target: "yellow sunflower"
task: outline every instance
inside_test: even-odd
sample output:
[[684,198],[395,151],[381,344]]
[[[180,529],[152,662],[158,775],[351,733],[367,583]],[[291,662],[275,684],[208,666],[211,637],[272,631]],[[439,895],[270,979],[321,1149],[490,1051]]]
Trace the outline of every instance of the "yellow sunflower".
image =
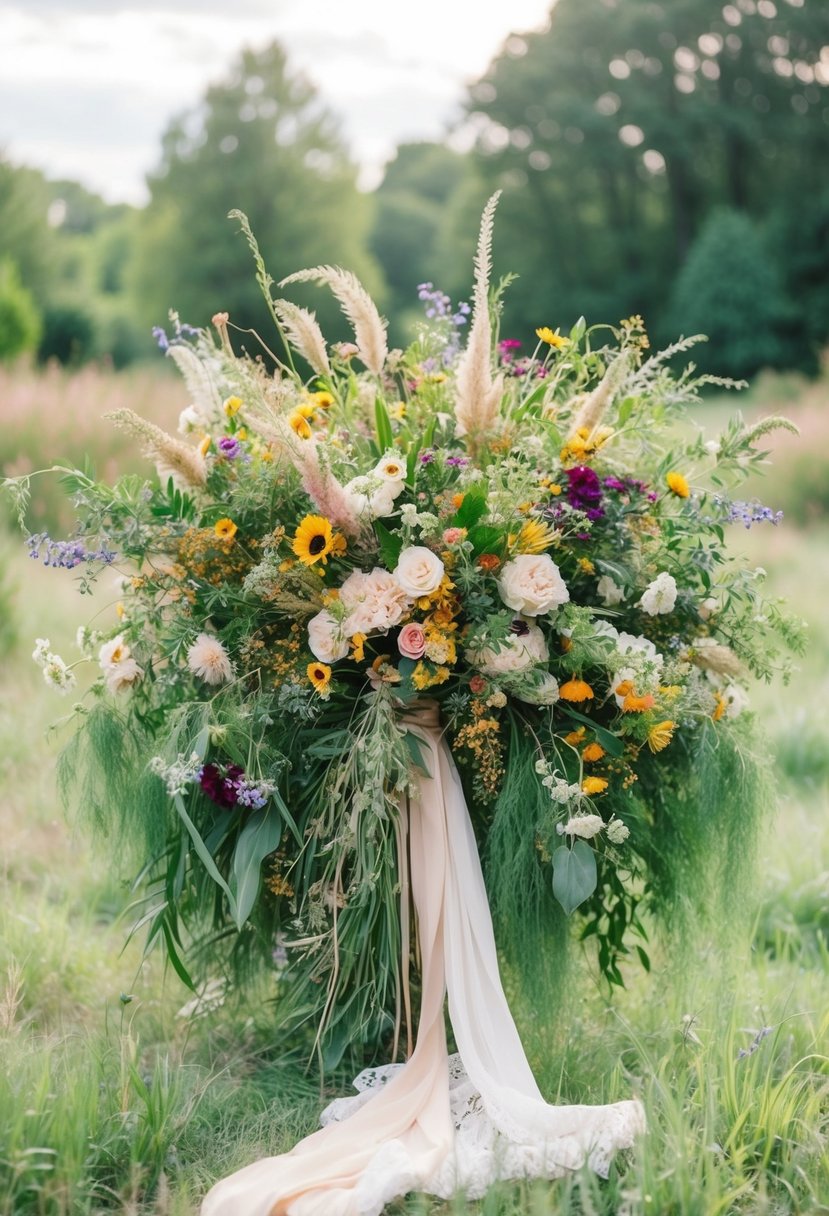
[[301,521],[296,530],[292,544],[292,550],[303,564],[311,566],[320,561],[325,562],[331,553],[339,548],[331,523],[326,518],[314,515],[308,515]]
[[317,693],[323,697],[327,696],[332,675],[332,669],[330,666],[320,662],[313,662],[308,665],[306,670],[308,678]]

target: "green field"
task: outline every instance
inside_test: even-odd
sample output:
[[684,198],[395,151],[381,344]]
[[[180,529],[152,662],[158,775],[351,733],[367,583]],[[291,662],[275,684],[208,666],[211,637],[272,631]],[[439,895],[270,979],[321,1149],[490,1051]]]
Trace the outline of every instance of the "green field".
[[[69,707],[46,688],[30,656],[34,637],[45,636],[65,656],[73,652],[75,628],[93,605],[77,596],[72,573],[30,563],[18,536],[8,533],[0,550],[10,601],[0,592],[0,646],[15,628],[18,642],[0,663],[1,872],[0,929],[0,1214],[11,1216],[104,1213],[194,1213],[209,1182],[259,1156],[284,1150],[314,1125],[322,1101],[347,1084],[346,1077],[327,1078],[325,1096],[302,1059],[281,1049],[278,1015],[266,986],[191,1017],[181,1011],[190,996],[172,974],[165,979],[159,955],[143,962],[138,942],[124,948],[131,896],[117,858],[97,850],[65,820],[55,790],[54,765],[62,734],[46,728]],[[519,1019],[539,1081],[550,1100],[590,1102],[640,1095],[648,1111],[649,1133],[604,1183],[588,1173],[557,1183],[501,1188],[479,1204],[438,1204],[411,1198],[389,1209],[395,1213],[576,1214],[694,1214],[829,1212],[829,710],[829,619],[824,608],[829,580],[829,529],[819,521],[822,473],[804,502],[805,467],[825,470],[825,383],[794,406],[814,421],[798,455],[782,451],[780,471],[761,494],[811,525],[733,533],[812,626],[810,649],[789,687],[757,688],[753,703],[778,757],[781,803],[761,845],[753,939],[733,946],[727,960],[718,941],[699,941],[680,971],[658,948],[652,975],[630,967],[626,990],[607,996],[587,955],[562,981],[568,990],[554,1016],[537,1009]],[[93,607],[110,614],[117,593],[102,589]]]

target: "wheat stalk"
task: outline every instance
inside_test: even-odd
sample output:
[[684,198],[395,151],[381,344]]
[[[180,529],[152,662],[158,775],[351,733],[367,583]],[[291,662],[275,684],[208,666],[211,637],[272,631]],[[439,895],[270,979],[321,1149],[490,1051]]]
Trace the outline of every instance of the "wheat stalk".
[[474,264],[475,277],[472,319],[468,341],[457,366],[455,414],[458,425],[458,433],[477,437],[490,430],[496,418],[503,390],[502,375],[492,378],[491,361],[492,332],[489,311],[489,284],[492,266],[492,239],[495,213],[501,192],[497,191],[489,200],[483,212]]
[[174,344],[169,347],[167,353],[173,360],[182,376],[192,400],[207,416],[211,416],[221,408],[221,399],[217,388],[214,384],[205,366],[189,346]]
[[331,370],[325,340],[314,313],[283,299],[273,301],[275,310],[284,328],[286,335],[297,351],[307,362],[318,375],[330,376]]
[[200,452],[147,421],[130,409],[122,409],[103,415],[108,420],[141,440],[145,454],[155,461],[159,477],[164,484],[172,476],[174,483],[188,489],[204,487],[207,477],[206,463]]
[[329,286],[353,328],[359,357],[368,369],[377,376],[381,374],[388,353],[386,323],[381,317],[371,297],[354,274],[337,267],[325,265],[299,271],[281,280],[280,288],[293,283],[314,282]]

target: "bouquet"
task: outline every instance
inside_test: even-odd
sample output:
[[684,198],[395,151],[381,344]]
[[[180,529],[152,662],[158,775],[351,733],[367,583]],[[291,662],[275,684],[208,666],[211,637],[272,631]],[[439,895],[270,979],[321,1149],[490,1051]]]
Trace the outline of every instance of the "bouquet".
[[[138,850],[137,921],[189,986],[263,962],[273,970],[285,1019],[314,1027],[330,1064],[353,1042],[376,1043],[400,1028],[402,979],[410,951],[401,893],[402,805],[424,756],[406,718],[423,701],[437,703],[473,816],[496,924],[519,953],[542,952],[550,916],[576,914],[582,936],[596,938],[598,964],[610,983],[622,983],[621,959],[635,947],[647,967],[649,915],[676,912],[733,883],[750,852],[764,789],[748,708],[747,680],[788,670],[784,650],[801,648],[800,625],[763,594],[764,572],[728,555],[724,540],[729,523],[778,522],[770,509],[732,498],[732,488],[763,460],[762,440],[782,419],[747,425],[738,417],[710,442],[683,417],[705,385],[731,383],[671,368],[696,338],[653,354],[640,316],[610,327],[578,321],[566,334],[540,324],[532,351],[498,333],[505,282],[490,284],[494,197],[483,212],[471,305],[454,305],[429,283],[418,290],[427,314],[407,350],[388,350],[386,324],[360,283],[346,270],[324,265],[292,275],[278,287],[313,281],[332,290],[353,330],[353,341],[328,345],[312,312],[277,294],[244,215],[238,214],[283,351],[245,354],[228,316],[218,312],[208,330],[172,321],[156,338],[184,377],[191,399],[173,435],[122,409],[110,416],[154,462],[157,476],[100,483],[91,470],[62,469],[79,518],[71,540],[29,536],[32,557],[77,571],[83,593],[99,580],[113,600],[77,633],[82,659],[68,664],[39,638],[33,656],[59,693],[73,689],[78,662],[92,663],[98,675],[73,712],[76,731],[61,760],[61,783],[119,851],[129,843]],[[24,513],[30,478],[9,483]]]

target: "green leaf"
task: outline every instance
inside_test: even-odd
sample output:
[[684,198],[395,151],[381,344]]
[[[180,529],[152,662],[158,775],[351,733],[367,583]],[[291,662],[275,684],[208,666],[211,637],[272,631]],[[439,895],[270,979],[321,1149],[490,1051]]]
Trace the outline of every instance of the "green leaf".
[[493,526],[487,525],[479,525],[468,530],[467,539],[473,546],[473,558],[485,552],[497,552],[501,547],[503,540],[503,534],[501,530]]
[[324,738],[315,741],[304,748],[304,754],[311,757],[322,759],[329,759],[340,755],[351,748],[353,741],[352,733],[346,729],[328,733]]
[[624,399],[619,406],[618,415],[618,425],[623,426],[630,418],[634,407],[639,398],[629,396]]
[[487,511],[486,492],[482,486],[474,485],[465,493],[462,501],[452,521],[453,526],[471,529]]
[[597,868],[594,850],[583,840],[577,838],[572,847],[563,845],[556,849],[552,856],[553,870],[553,893],[568,916],[593,893],[597,884]]
[[263,859],[278,848],[282,832],[282,822],[274,807],[266,805],[253,813],[240,834],[237,842],[233,860],[233,874],[236,899],[236,926],[240,930],[253,908],[260,888],[261,866]]
[[381,455],[393,446],[393,436],[390,418],[384,400],[379,395],[375,401],[375,409],[376,431],[379,451]]
[[597,723],[592,719],[567,705],[565,709],[562,705],[562,712],[577,721],[588,726],[596,735],[597,740],[608,753],[614,756],[621,756],[624,751],[624,744],[620,738]]
[[173,800],[176,809],[191,837],[196,852],[210,876],[226,895],[228,899],[232,916],[236,919],[236,901],[227,883],[218,869],[214,860],[197,829],[187,812],[181,794],[176,794]]
[[393,570],[397,565],[403,544],[402,538],[399,533],[393,532],[378,520],[374,520],[374,527],[384,564],[388,570]]
[[577,321],[571,329],[569,335],[571,342],[577,344],[585,334],[586,330],[586,319],[581,315]]
[[420,770],[425,776],[430,777],[431,773],[423,755],[422,746],[422,742],[418,736],[414,735],[411,731],[407,731],[403,736],[403,740],[414,766]]

